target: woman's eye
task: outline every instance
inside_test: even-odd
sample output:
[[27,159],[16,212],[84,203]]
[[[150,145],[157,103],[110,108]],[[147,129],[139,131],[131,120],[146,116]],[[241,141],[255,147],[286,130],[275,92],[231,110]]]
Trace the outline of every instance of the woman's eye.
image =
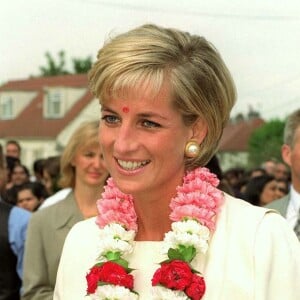
[[87,152],[83,154],[85,155],[84,156],[88,157],[92,157],[96,155],[92,152]]
[[147,120],[144,120],[142,123],[144,127],[151,128],[160,127],[160,124]]
[[101,118],[101,119],[105,121],[106,123],[110,124],[114,124],[118,122],[119,120],[116,116],[112,115],[106,115]]

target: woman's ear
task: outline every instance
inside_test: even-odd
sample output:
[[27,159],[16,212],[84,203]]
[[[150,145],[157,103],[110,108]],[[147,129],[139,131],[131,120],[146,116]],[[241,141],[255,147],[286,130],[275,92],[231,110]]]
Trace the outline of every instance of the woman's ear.
[[193,132],[193,137],[191,138],[195,140],[198,142],[199,146],[205,138],[207,134],[208,128],[206,121],[203,119],[198,118],[198,119],[194,124],[192,128]]

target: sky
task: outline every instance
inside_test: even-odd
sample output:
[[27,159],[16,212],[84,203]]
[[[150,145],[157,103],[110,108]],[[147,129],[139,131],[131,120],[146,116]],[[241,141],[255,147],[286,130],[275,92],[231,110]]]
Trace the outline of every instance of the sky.
[[295,109],[300,108],[300,0],[294,0],[152,0],[25,0],[11,0],[2,2],[0,12],[0,85],[10,80],[23,79],[39,74],[39,67],[46,64],[45,54],[48,50],[55,58],[60,50],[64,50],[69,64],[72,58],[85,58],[91,55],[94,60],[99,49],[109,37],[146,23],[153,23],[163,26],[173,27],[203,36],[216,46],[232,74],[237,88],[238,100],[231,114],[246,113],[252,109],[260,112],[264,119],[284,118]]

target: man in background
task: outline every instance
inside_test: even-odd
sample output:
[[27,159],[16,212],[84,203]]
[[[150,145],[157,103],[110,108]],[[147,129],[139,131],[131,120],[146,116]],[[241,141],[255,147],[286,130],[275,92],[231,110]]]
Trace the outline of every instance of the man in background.
[[288,117],[285,125],[284,134],[284,143],[282,147],[282,157],[284,162],[290,167],[291,171],[291,185],[289,194],[282,198],[274,201],[266,207],[272,208],[278,211],[283,216],[287,219],[288,222],[293,228],[300,241],[300,109],[298,109]]
[[20,160],[21,160],[21,147],[19,143],[15,140],[8,140],[6,143],[6,148],[5,155],[7,156],[14,157]]

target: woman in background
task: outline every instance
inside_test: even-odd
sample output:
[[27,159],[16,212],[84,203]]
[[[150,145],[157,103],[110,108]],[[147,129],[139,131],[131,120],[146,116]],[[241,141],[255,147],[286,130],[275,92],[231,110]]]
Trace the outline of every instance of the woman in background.
[[278,198],[277,197],[277,183],[275,177],[271,175],[265,175],[257,176],[250,179],[246,185],[243,197],[243,199],[252,204],[258,206],[264,206]]
[[108,173],[103,164],[102,155],[98,140],[98,131],[99,121],[93,121],[82,124],[73,134],[67,144],[61,157],[61,174],[60,185],[63,187],[71,187],[72,191],[65,199],[51,206],[36,212],[33,215],[28,228],[28,236],[26,241],[25,250],[24,265],[23,300],[52,300],[56,277],[57,270],[65,238],[72,226],[79,221],[89,218],[97,214],[96,200],[100,198]]

